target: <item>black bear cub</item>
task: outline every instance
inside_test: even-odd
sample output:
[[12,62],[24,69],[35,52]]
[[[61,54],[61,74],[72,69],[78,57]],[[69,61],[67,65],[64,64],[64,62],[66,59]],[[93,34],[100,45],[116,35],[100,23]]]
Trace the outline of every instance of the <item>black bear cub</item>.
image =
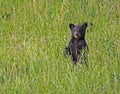
[[71,55],[73,63],[76,64],[80,59],[81,64],[82,62],[86,62],[84,63],[87,64],[87,54],[88,48],[85,38],[86,29],[88,25],[87,23],[83,23],[82,25],[75,25],[71,23],[70,22],[69,27],[71,31],[72,37],[71,35],[71,40],[69,42],[68,47],[66,47],[64,52],[65,58],[67,55]]

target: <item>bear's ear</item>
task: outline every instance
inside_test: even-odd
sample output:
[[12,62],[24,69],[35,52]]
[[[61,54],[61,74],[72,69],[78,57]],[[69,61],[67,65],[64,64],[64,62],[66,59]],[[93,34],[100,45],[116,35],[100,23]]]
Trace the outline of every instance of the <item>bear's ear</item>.
[[71,29],[75,26],[75,25],[71,23],[69,25],[70,30]]
[[88,24],[87,23],[83,23],[82,27],[85,28],[87,28]]

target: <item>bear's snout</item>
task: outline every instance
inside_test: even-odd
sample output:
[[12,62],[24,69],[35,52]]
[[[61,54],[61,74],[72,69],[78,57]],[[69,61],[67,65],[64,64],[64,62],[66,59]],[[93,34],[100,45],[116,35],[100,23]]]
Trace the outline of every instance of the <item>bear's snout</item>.
[[80,33],[76,32],[74,34],[74,38],[78,39],[81,35]]

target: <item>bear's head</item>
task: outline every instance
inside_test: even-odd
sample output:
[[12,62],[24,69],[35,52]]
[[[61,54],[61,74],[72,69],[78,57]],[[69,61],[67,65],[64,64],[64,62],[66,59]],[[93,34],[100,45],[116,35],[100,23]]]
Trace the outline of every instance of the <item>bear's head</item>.
[[72,36],[72,38],[79,40],[80,39],[85,39],[85,35],[86,29],[88,25],[87,23],[83,23],[82,25],[75,25],[71,23],[70,22],[69,26],[71,30]]

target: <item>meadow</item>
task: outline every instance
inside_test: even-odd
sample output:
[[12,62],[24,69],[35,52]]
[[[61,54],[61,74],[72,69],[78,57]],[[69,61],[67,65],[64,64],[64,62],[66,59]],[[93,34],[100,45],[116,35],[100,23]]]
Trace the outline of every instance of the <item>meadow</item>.
[[[55,0],[0,0],[0,94],[120,94],[120,1],[118,0],[61,0],[57,1]],[[92,22],[93,26],[87,28],[86,38],[89,48],[89,52],[88,56],[89,62],[89,67],[87,68],[83,65],[79,64],[71,71],[72,66],[71,57],[64,58],[63,52],[69,41],[71,37],[71,33],[69,27],[69,23],[80,24],[84,22]]]

